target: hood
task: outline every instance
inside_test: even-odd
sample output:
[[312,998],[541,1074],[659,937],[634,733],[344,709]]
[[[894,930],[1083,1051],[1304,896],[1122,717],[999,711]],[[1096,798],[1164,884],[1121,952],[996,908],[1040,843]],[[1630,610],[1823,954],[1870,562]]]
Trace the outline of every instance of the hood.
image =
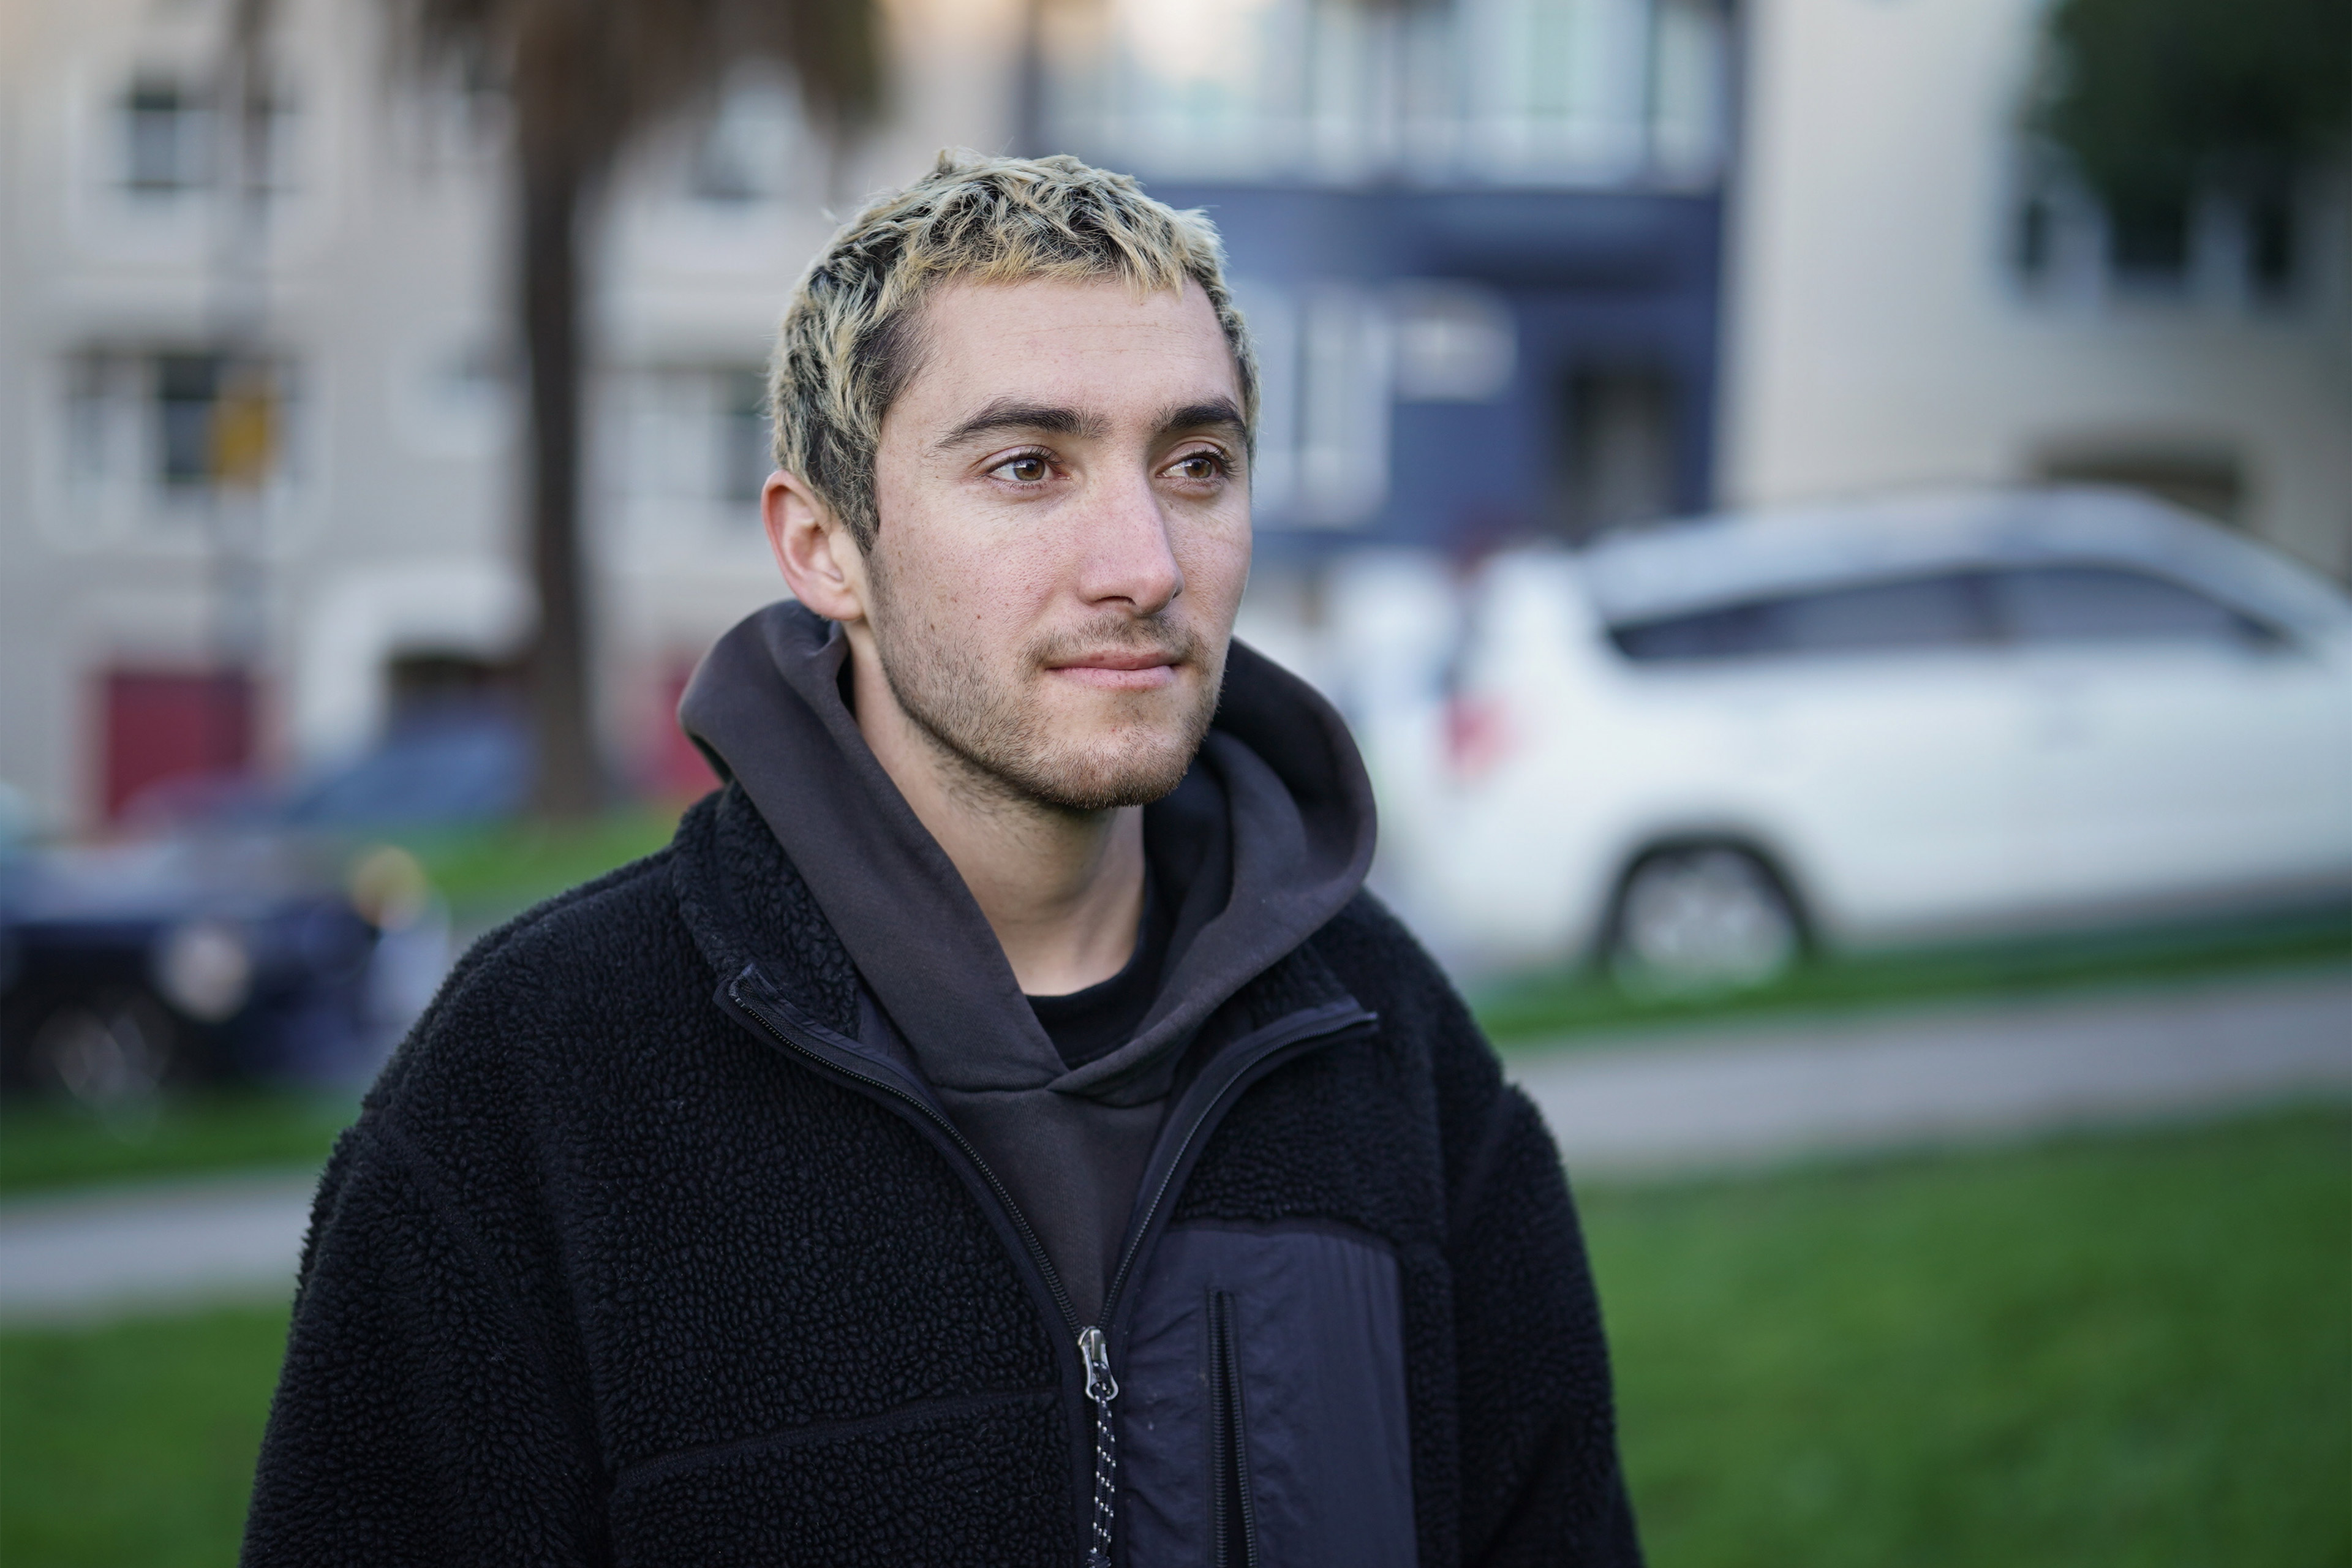
[[1145,838],[1156,866],[1191,861],[1160,993],[1133,1040],[1076,1070],[1066,1066],[1027,1003],[994,934],[948,856],[921,824],[865,742],[841,693],[849,645],[841,627],[787,600],[756,611],[719,639],[691,679],[679,707],[680,722],[722,778],[739,784],[793,862],[866,982],[933,1085],[960,1094],[1048,1089],[1120,1106],[1163,1095],[1176,1058],[1209,1014],[1331,920],[1360,889],[1373,853],[1376,818],[1367,773],[1339,715],[1307,685],[1238,641],[1231,646],[1216,716],[1193,766],[1171,797],[1145,808]]

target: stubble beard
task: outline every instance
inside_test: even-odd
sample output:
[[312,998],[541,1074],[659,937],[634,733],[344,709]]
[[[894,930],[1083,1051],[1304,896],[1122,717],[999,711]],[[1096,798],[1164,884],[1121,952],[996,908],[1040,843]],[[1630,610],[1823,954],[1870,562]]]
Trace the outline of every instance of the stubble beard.
[[[1189,627],[1162,616],[1138,618],[1111,613],[1079,626],[1044,636],[1016,652],[1009,678],[997,676],[983,659],[934,634],[919,613],[901,619],[891,612],[892,595],[878,561],[869,554],[877,615],[869,621],[882,674],[902,710],[954,767],[961,784],[981,797],[1081,815],[1151,803],[1168,795],[1182,779],[1211,725],[1221,687],[1224,648],[1210,648]],[[1058,661],[1115,648],[1166,652],[1173,663],[1204,670],[1205,677],[1182,711],[1160,721],[1123,723],[1092,744],[1057,735],[1055,719],[1039,697],[1045,671]]]

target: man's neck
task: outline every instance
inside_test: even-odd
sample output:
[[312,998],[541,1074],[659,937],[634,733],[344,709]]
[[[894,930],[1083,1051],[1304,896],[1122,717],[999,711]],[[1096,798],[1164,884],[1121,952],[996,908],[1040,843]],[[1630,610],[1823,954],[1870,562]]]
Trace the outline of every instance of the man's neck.
[[919,820],[948,854],[997,937],[1024,993],[1034,995],[1062,995],[1113,977],[1131,957],[1142,912],[1145,880],[1141,807],[1073,812],[1016,796],[950,752],[906,714],[866,648],[855,648],[851,663],[856,714],[862,735]]

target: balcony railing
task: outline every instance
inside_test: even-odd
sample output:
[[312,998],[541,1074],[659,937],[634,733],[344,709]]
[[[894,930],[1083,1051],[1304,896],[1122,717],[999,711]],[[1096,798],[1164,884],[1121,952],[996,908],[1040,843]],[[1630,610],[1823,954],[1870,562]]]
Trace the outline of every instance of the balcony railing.
[[1361,0],[1070,0],[1045,12],[1045,129],[1054,143],[1160,178],[1258,183],[1465,184],[1707,189],[1718,181],[1729,132],[1729,26],[1719,0],[1454,0],[1454,4],[1376,5]]

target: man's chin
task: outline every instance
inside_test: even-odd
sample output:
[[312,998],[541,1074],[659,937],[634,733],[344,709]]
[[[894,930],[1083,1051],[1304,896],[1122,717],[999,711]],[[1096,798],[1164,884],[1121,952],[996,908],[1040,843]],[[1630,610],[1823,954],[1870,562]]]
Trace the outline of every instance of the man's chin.
[[1174,790],[1188,771],[1197,744],[1180,735],[1155,736],[1151,744],[1138,747],[1131,735],[1099,747],[1064,743],[1026,760],[1018,778],[1010,781],[1039,803],[1066,810],[1090,812],[1151,804]]
[[1179,666],[1174,679],[1145,690],[1109,689],[1062,679],[1053,671],[1039,669],[1014,702],[921,701],[922,693],[893,686],[907,714],[947,752],[961,760],[970,780],[989,793],[1058,810],[1090,813],[1147,804],[1165,796],[1182,781],[1214,712],[1213,690],[1196,666]]

